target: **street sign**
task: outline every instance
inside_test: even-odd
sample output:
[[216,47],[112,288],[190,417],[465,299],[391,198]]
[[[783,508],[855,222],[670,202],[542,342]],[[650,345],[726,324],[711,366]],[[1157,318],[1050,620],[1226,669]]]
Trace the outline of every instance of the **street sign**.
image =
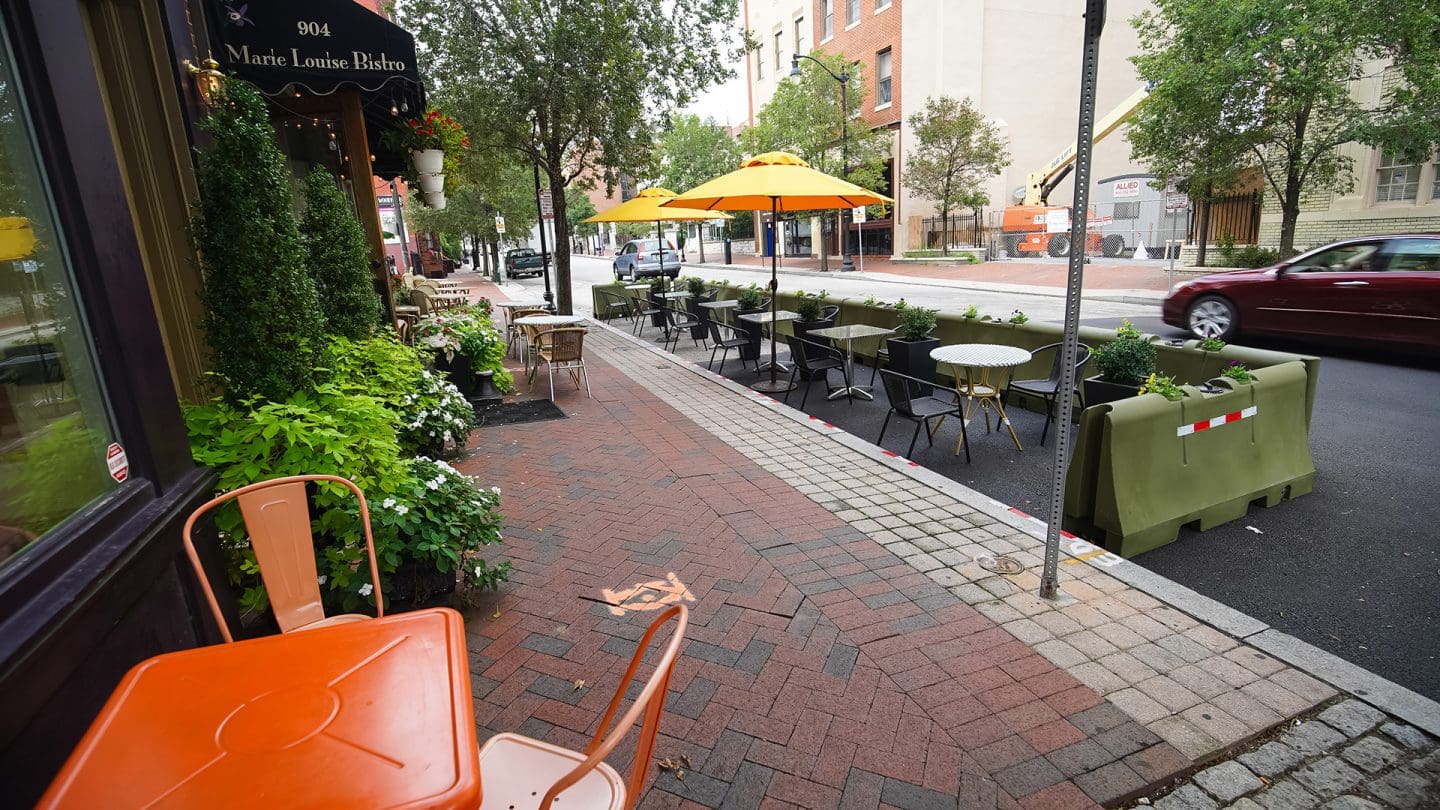
[[865,206],[859,206],[854,209],[853,214],[853,221],[857,223],[865,223],[867,220],[867,210]]
[[549,189],[542,189],[540,192],[540,212],[543,219],[554,220],[554,213],[551,193]]
[[506,234],[506,227],[504,217],[497,214],[495,217],[495,225],[497,234],[502,235]]
[[1167,191],[1165,194],[1165,210],[1168,212],[1183,210],[1189,207],[1190,201],[1186,193],[1178,191]]

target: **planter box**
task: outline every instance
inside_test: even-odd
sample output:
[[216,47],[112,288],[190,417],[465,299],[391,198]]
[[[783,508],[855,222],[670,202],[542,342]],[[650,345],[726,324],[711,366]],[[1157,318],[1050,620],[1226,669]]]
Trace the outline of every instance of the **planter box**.
[[435,356],[434,367],[436,371],[444,374],[450,382],[456,386],[462,394],[468,398],[475,393],[476,385],[476,377],[470,359],[462,353],[456,352],[452,359],[447,360],[442,352],[437,352]]
[[[647,292],[647,299],[652,309],[662,309],[670,303],[659,294],[654,292]],[[660,328],[666,327],[667,323],[665,314],[661,312],[651,316],[653,326]]]
[[742,330],[749,340],[748,345],[740,347],[739,352],[741,359],[745,361],[756,361],[760,355],[760,346],[762,334],[762,325],[755,323],[738,319],[740,315],[752,314],[767,311],[756,309],[737,309],[735,311],[737,326]]
[[709,333],[710,309],[700,306],[700,304],[714,300],[713,298],[706,296],[686,298],[686,308],[690,314],[700,321],[700,326],[691,327],[691,337],[696,340],[708,339]]
[[[889,355],[889,369],[902,374],[931,382],[935,381],[936,361],[930,357],[930,352],[941,345],[940,339],[932,337],[917,341],[911,341],[898,338],[888,338],[886,342]],[[930,395],[933,389],[928,386],[916,386],[916,396]]]
[[390,577],[385,596],[388,603],[387,610],[398,612],[447,604],[456,589],[458,571],[442,572],[437,570],[432,563],[425,561],[408,561],[400,564]]
[[1118,401],[1136,396],[1140,384],[1118,383],[1107,380],[1099,376],[1095,376],[1084,379],[1084,391],[1086,407]]

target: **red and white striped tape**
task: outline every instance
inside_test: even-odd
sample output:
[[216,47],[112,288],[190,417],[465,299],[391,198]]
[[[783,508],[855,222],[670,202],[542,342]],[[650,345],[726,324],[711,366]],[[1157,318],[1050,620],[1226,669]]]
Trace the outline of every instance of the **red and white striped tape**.
[[1194,423],[1181,426],[1177,429],[1177,436],[1182,437],[1230,423],[1246,418],[1255,416],[1259,408],[1252,405],[1241,410]]

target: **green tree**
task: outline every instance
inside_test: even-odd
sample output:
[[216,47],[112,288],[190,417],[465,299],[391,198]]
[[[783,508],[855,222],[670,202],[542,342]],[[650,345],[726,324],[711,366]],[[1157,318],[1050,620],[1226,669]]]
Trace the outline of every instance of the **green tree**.
[[[1152,109],[1134,125],[1143,142],[1169,143],[1184,136],[1164,131],[1196,126],[1196,117],[1211,120],[1219,155],[1241,154],[1260,171],[1281,209],[1280,251],[1292,254],[1302,194],[1347,192],[1354,183],[1353,160],[1339,148],[1353,142],[1381,148],[1418,160],[1428,159],[1440,132],[1440,6],[1396,0],[1251,0],[1240,4],[1193,0],[1156,0],[1155,7],[1132,19],[1142,50],[1133,60],[1141,77],[1162,91],[1145,105]],[[1365,98],[1377,82],[1382,89],[1378,103]]]
[[[844,54],[828,54],[818,51],[812,54],[837,76],[848,69],[847,93],[842,94],[839,82],[812,61],[802,59],[800,76],[783,78],[769,102],[762,107],[755,125],[742,133],[741,142],[745,152],[752,155],[777,150],[790,152],[804,159],[815,169],[836,176],[844,174],[842,156],[848,156],[848,181],[872,190],[884,191],[887,178],[885,170],[891,149],[891,134],[884,130],[872,130],[859,113],[865,102],[867,92],[864,65],[852,65]],[[822,270],[827,266],[827,251],[821,250]],[[842,101],[848,101],[848,109],[842,119]],[[831,217],[824,220],[828,232]]]
[[[906,178],[912,191],[934,201],[942,220],[942,232],[948,235],[949,212],[954,208],[965,207],[976,208],[988,204],[989,198],[984,189],[985,182],[1003,171],[1010,161],[1006,140],[967,97],[962,102],[947,96],[927,98],[924,110],[910,116],[909,123],[915,134],[917,146],[909,154]],[[948,254],[948,237],[942,240],[942,253]]]
[[[654,133],[669,113],[730,72],[728,66],[738,55],[738,38],[731,23],[736,14],[736,0],[444,0],[400,0],[399,19],[420,41],[422,66],[434,84],[443,88],[463,120],[495,144],[518,150],[546,176],[556,209],[567,210],[567,190],[577,178],[597,178],[612,188],[621,173],[650,165]],[[572,313],[569,253],[558,250],[555,263],[558,310]],[[569,243],[569,225],[563,217],[556,220],[556,241]]]
[[582,221],[598,213],[589,197],[576,194],[568,198],[566,208],[566,219],[571,233],[580,236],[591,236],[597,233],[599,229],[598,223],[587,223]]
[[317,166],[312,169],[305,182],[306,209],[299,226],[308,257],[307,264],[318,293],[321,312],[328,333],[356,340],[363,339],[371,334],[379,318],[380,302],[375,292],[369,267],[369,246],[362,228],[354,217],[333,176],[323,167]]
[[669,189],[681,193],[738,168],[741,161],[741,153],[738,141],[712,119],[701,120],[696,114],[678,115],[673,121],[671,127],[662,134],[659,142],[660,184]]
[[288,167],[278,148],[264,100],[252,85],[232,77],[223,83],[222,98],[202,125],[211,137],[211,146],[199,153],[200,202],[192,226],[202,263],[202,299],[206,308],[203,325],[213,358],[213,368],[225,382],[227,399],[235,404],[255,395],[277,402],[313,385],[312,373],[322,346],[323,321],[314,284],[305,271],[306,251],[293,214]]

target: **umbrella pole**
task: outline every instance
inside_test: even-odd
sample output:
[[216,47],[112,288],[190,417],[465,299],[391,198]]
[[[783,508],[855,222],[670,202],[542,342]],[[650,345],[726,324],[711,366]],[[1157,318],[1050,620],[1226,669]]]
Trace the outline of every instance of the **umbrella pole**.
[[[778,237],[772,240],[772,278],[770,283],[771,301],[770,344],[770,377],[768,381],[762,381],[753,385],[751,389],[766,393],[782,393],[790,390],[794,387],[789,380],[780,383],[777,378],[776,339],[778,304]],[[778,215],[778,198],[772,197],[772,233],[779,235],[775,229]]]

